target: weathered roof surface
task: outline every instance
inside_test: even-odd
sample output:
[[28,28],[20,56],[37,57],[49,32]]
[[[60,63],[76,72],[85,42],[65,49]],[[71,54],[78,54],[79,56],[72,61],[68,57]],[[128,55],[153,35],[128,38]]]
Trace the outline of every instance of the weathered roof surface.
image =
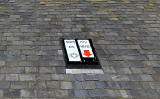
[[[0,0],[0,95],[1,99],[45,99],[92,99],[123,99],[127,98],[146,99],[160,99],[160,19],[160,0],[56,0],[4,0]],[[91,38],[94,42],[93,44],[96,50],[105,74],[65,74],[65,65],[62,48],[61,39],[62,37],[69,38]]]

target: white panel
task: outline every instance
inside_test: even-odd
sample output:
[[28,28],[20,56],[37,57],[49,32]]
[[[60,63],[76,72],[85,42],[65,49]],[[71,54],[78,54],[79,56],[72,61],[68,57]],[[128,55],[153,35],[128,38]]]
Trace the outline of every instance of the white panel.
[[104,74],[103,70],[101,69],[66,69],[66,74],[81,74],[85,73],[90,74]]
[[94,58],[94,55],[90,44],[89,40],[76,40],[78,41],[78,45],[79,45],[82,56],[82,57],[87,58]]
[[64,40],[66,51],[67,49],[67,55],[69,59],[69,61],[81,61],[80,55],[77,48],[75,40]]

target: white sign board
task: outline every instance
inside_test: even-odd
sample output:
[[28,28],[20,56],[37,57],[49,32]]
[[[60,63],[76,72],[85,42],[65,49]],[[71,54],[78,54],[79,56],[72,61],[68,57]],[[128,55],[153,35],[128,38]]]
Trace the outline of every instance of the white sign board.
[[87,58],[94,58],[94,55],[90,44],[89,40],[76,40],[78,41],[78,45],[79,45],[82,56],[82,57]]
[[77,47],[76,42],[75,40],[64,40],[65,46],[67,53],[67,54],[69,61],[81,61],[80,55]]

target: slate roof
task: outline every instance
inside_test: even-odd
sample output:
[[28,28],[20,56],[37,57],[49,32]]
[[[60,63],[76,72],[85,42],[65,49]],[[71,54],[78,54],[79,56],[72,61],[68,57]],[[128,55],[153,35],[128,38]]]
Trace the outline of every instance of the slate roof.
[[[160,0],[0,0],[0,99],[93,99],[126,99],[130,98],[137,99],[160,99],[160,35]],[[103,68],[104,74],[65,74],[65,64],[63,55],[62,46],[60,39],[65,37],[66,38],[91,38]]]

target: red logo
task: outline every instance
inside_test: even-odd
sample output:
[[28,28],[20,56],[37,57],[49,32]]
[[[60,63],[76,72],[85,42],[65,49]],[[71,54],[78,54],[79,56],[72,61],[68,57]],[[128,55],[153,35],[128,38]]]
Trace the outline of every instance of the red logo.
[[71,53],[71,57],[73,58],[77,58],[78,56],[79,55],[75,53]]
[[84,50],[84,54],[82,55],[88,56],[88,57],[92,55],[89,50]]

